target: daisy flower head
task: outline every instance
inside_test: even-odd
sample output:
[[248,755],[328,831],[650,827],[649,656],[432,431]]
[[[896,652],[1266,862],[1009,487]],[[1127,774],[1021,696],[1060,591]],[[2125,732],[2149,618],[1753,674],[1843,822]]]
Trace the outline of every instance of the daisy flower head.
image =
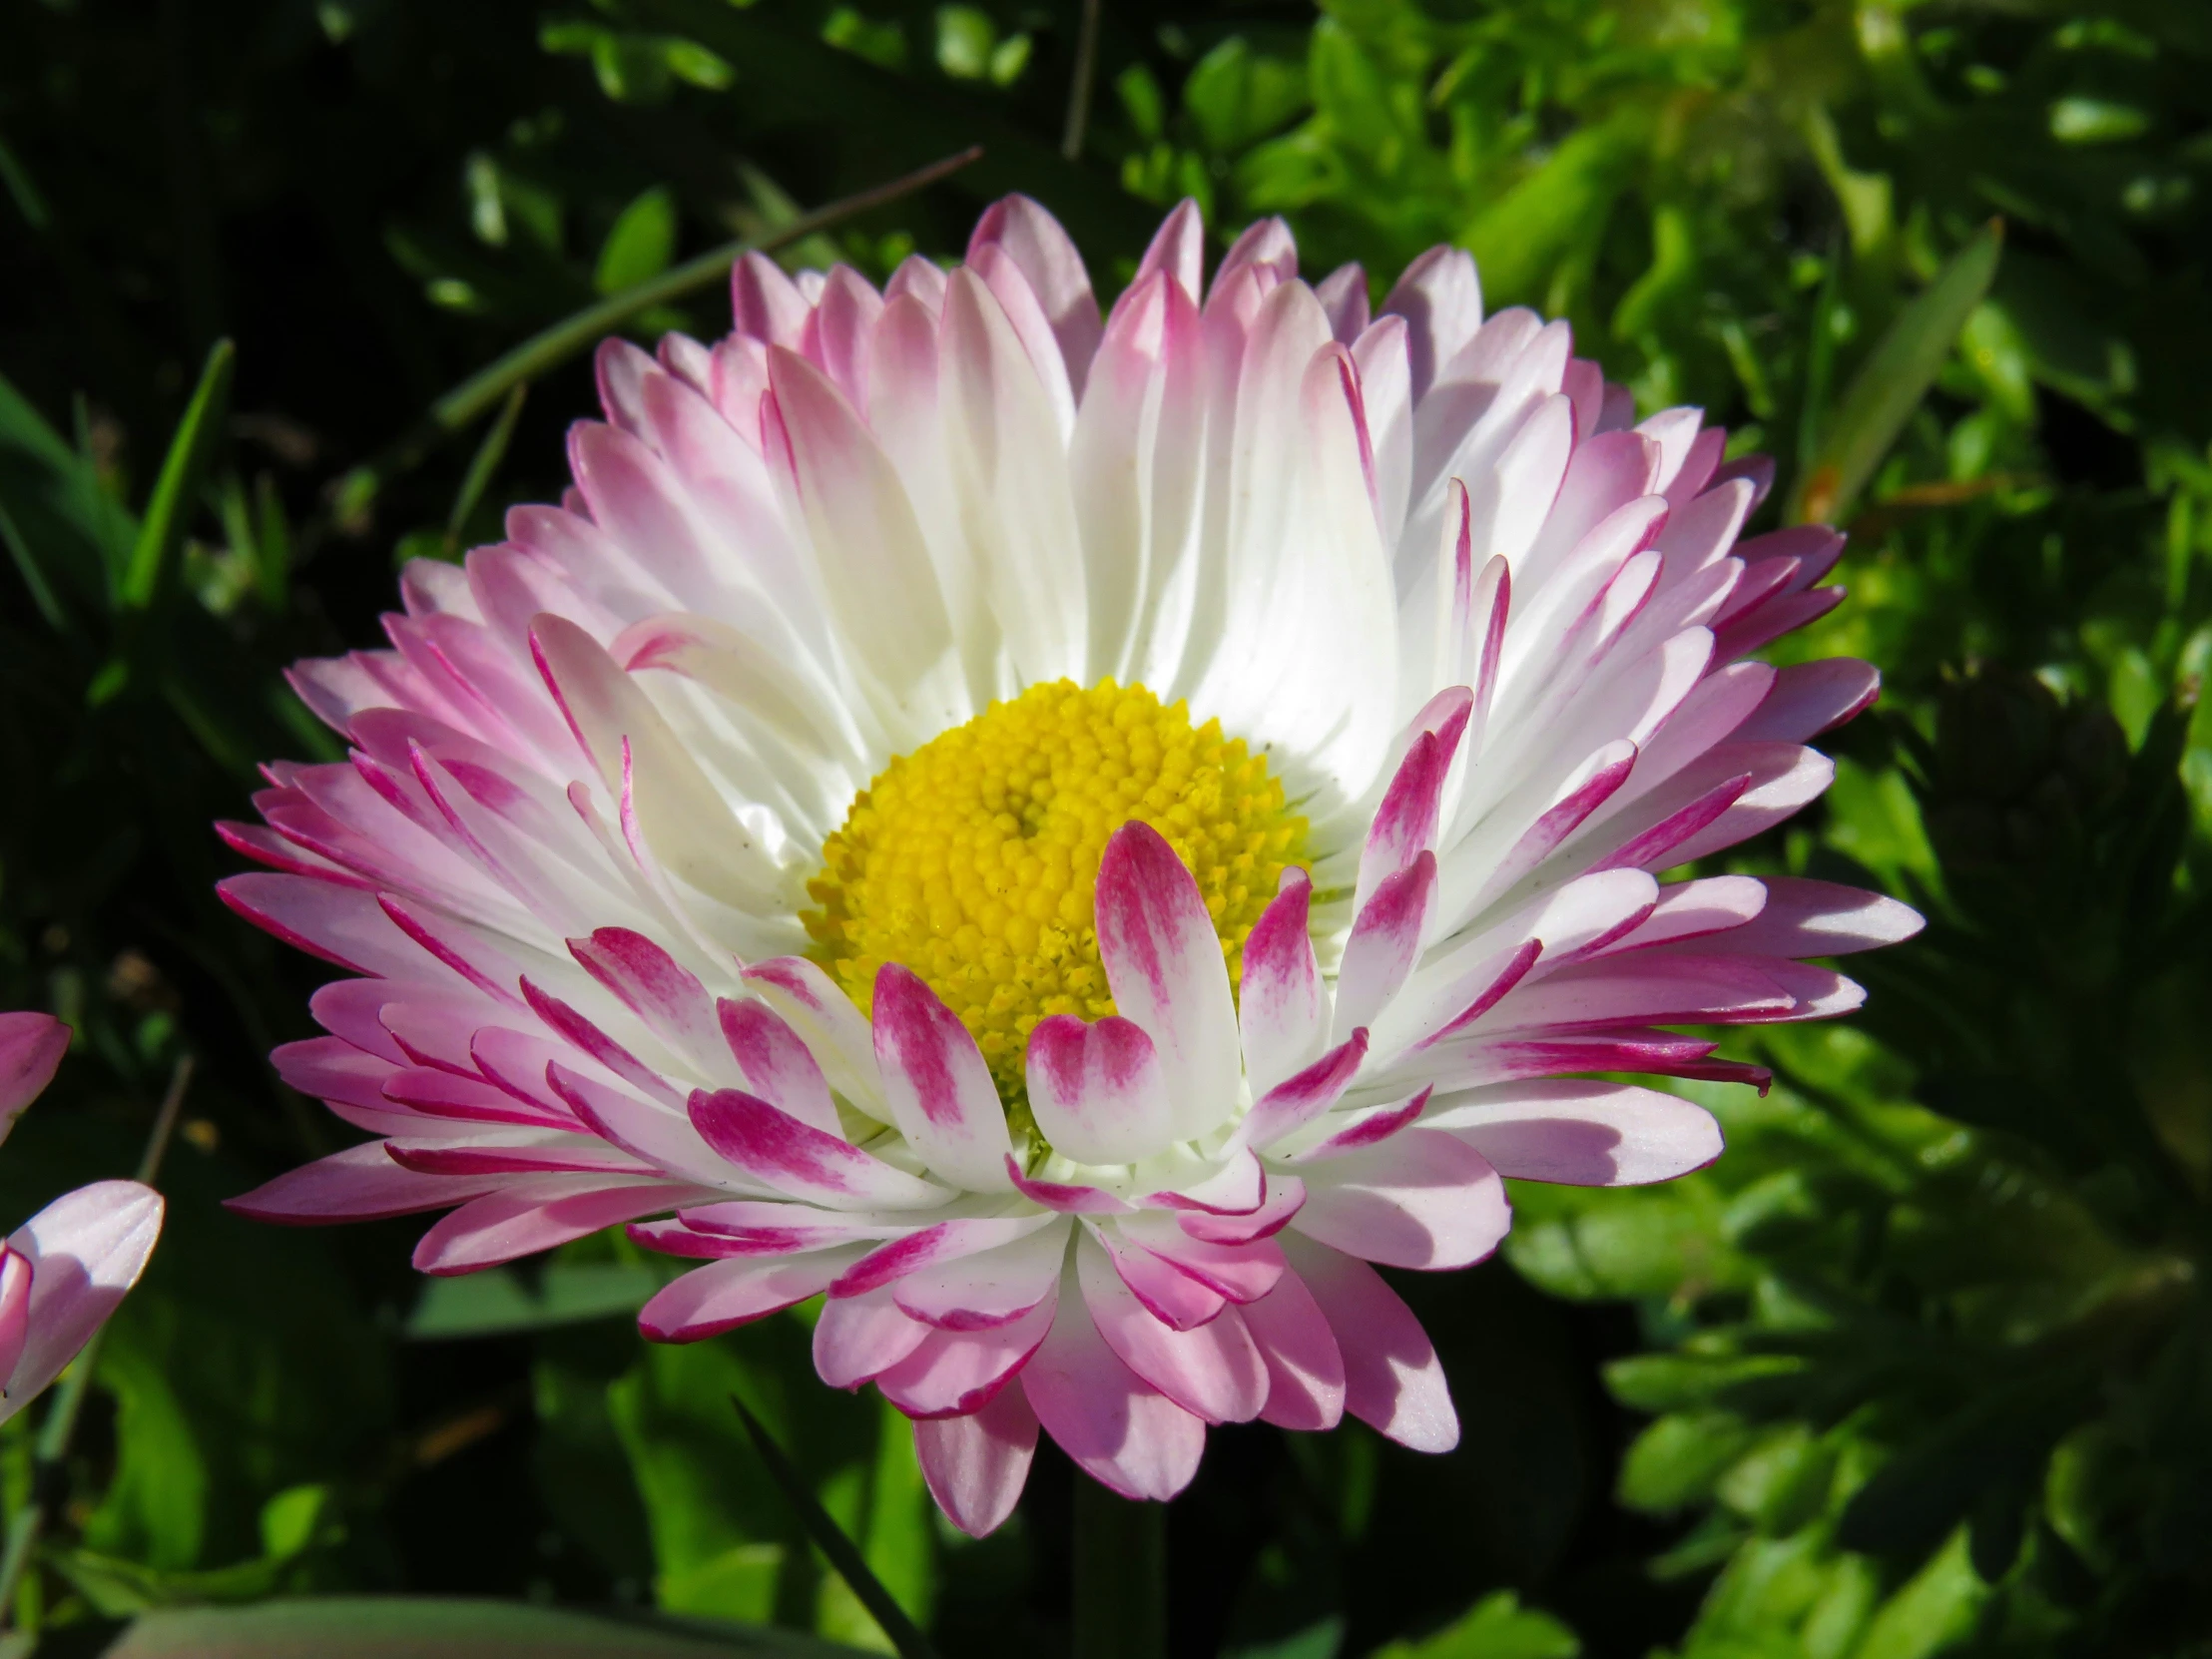
[[820,1296],[814,1355],[825,1382],[875,1386],[913,1418],[930,1490],[960,1527],[987,1532],[1018,1497],[1040,1428],[1121,1494],[1166,1499],[1190,1480],[1214,1421],[1325,1429],[1349,1411],[1412,1447],[1449,1448],[1458,1425],[1430,1343],[1374,1266],[1442,1270],[1488,1256],[1509,1225],[1502,1176],[1605,1185],[1671,1178],[1719,1155],[1715,1122],[1693,1103],[1591,1073],[1760,1079],[1672,1027],[1830,1016],[1861,992],[1815,959],[1907,936],[1918,918],[1888,899],[1807,880],[1655,877],[1786,819],[1830,780],[1809,739],[1870,703],[1877,675],[1854,661],[1774,669],[1747,654],[1831,606],[1840,535],[1806,527],[1738,541],[1772,474],[1683,408],[1636,423],[1628,396],[1529,310],[1484,315],[1471,260],[1446,248],[1417,260],[1375,312],[1357,267],[1309,285],[1281,222],[1254,226],[1205,278],[1199,213],[1182,205],[1103,318],[1076,249],[1038,205],[1013,197],[986,212],[958,269],[909,260],[879,291],[848,268],[792,277],[758,257],[737,267],[732,334],[600,350],[603,420],[575,426],[563,505],[514,510],[503,544],[407,569],[387,648],[298,666],[297,691],[352,747],[343,765],[271,767],[260,826],[226,826],[234,846],[274,868],[225,883],[236,910],[348,971],[312,1000],[325,1036],[277,1050],[283,1076],[374,1137],[234,1201],[245,1213],[299,1224],[444,1210],[414,1258],[430,1274],[482,1269],[609,1226],[697,1263],[643,1310],[648,1337],[702,1339]]
[[[137,1181],[113,1180],[88,1184],[53,1202],[0,1243],[0,1421],[5,1421],[44,1391],[99,1331],[140,1277],[158,1239],[165,1209],[160,1195]],[[48,1014],[33,1012],[0,1013],[0,1141],[5,1141],[20,1115],[49,1084],[70,1044],[70,1027]]]

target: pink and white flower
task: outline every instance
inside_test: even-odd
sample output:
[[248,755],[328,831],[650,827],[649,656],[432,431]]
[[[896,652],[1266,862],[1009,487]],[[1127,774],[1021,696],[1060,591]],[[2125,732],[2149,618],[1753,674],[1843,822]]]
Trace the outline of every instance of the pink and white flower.
[[[1846,660],[1776,670],[1748,654],[1834,605],[1839,534],[1809,526],[1738,540],[1772,475],[1683,408],[1636,423],[1628,396],[1529,310],[1483,314],[1472,262],[1449,249],[1416,261],[1375,314],[1357,268],[1308,286],[1280,222],[1253,227],[1204,284],[1199,216],[1178,208],[1103,320],[1076,250],[1041,208],[1015,197],[987,213],[959,270],[909,260],[880,292],[848,269],[791,278],[762,259],[738,267],[731,337],[601,349],[602,422],[576,426],[564,505],[516,509],[503,544],[407,570],[388,649],[299,665],[298,692],[353,748],[344,765],[271,767],[261,826],[225,826],[232,844],[273,868],[224,883],[240,913],[347,971],[312,1001],[326,1036],[277,1050],[284,1078],[374,1137],[234,1201],[249,1215],[305,1224],[444,1210],[415,1253],[426,1273],[467,1273],[627,1221],[640,1241],[698,1262],[643,1311],[649,1337],[693,1341],[822,1295],[815,1358],[831,1385],[875,1384],[914,1419],[930,1488],[957,1525],[987,1532],[1019,1496],[1040,1424],[1083,1468],[1123,1494],[1166,1499],[1191,1479],[1212,1421],[1329,1428],[1348,1410],[1413,1447],[1448,1448],[1458,1425],[1430,1343],[1374,1266],[1442,1270],[1483,1259],[1509,1225],[1502,1177],[1612,1185],[1672,1178],[1720,1154],[1715,1122],[1689,1101],[1590,1073],[1763,1080],[1668,1027],[1820,1018],[1856,1007],[1859,987],[1813,960],[1908,937],[1919,919],[1892,900],[1809,880],[1655,877],[1787,819],[1832,776],[1808,741],[1874,700],[1875,671]],[[1005,886],[962,887],[933,851],[877,889],[877,922],[921,944],[858,971],[805,918],[838,836],[872,833],[887,777],[952,734],[1021,732],[1020,700],[1063,681],[1243,740],[1278,790],[1252,810],[1300,852],[1266,887],[1164,782],[1051,870],[1026,932]],[[1119,772],[1081,742],[1014,779],[1111,803]],[[1020,795],[997,828],[930,843],[987,874],[1027,859]],[[1095,951],[1047,996],[1020,963],[1040,925],[1058,962]]]
[[[0,1422],[14,1414],[49,1386],[99,1330],[139,1278],[159,1237],[164,1201],[151,1189],[133,1180],[90,1183],[47,1206],[0,1245]],[[0,1013],[0,1141],[4,1141],[20,1114],[48,1086],[70,1043],[69,1027],[42,1012]]]

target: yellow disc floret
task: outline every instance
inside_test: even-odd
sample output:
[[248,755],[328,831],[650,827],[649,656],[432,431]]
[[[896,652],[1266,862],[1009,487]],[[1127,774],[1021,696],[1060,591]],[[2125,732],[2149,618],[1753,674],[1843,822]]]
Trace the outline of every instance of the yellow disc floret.
[[1094,889],[1105,842],[1125,823],[1140,819],[1163,834],[1198,880],[1235,984],[1247,935],[1274,894],[1285,865],[1303,862],[1306,822],[1288,810],[1282,784],[1242,740],[1227,739],[1215,720],[1194,729],[1185,703],[1166,706],[1142,686],[1039,684],[893,762],[855,800],[843,826],[825,843],[825,868],[808,889],[822,908],[805,916],[819,956],[865,1012],[878,968],[895,961],[922,977],[973,1033],[1009,1105],[1022,1101],[1026,1039],[1042,1017],[1067,1012],[1091,1021],[1114,1012],[1094,932]]

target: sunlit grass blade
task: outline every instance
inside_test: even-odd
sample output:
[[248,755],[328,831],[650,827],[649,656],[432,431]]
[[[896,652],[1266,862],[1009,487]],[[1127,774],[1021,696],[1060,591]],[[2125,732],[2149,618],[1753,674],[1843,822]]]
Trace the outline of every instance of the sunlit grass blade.
[[810,1537],[858,1598],[903,1659],[936,1659],[935,1650],[873,1573],[857,1548],[823,1506],[778,1443],[743,1400],[734,1395],[732,1401],[762,1460],[798,1515]]
[[1798,484],[1790,518],[1795,521],[1844,519],[1942,369],[1969,315],[1985,296],[1996,270],[2002,239],[2001,222],[1992,221],[1940,271],[1933,282],[1902,310],[1871,351],[1824,427],[1816,456]]

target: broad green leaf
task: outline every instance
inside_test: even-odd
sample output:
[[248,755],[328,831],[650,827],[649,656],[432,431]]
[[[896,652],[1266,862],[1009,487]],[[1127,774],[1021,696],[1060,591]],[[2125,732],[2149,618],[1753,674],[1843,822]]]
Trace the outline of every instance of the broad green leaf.
[[1706,1406],[1728,1397],[1733,1391],[1798,1376],[1806,1369],[1803,1360],[1783,1355],[1708,1355],[1676,1352],[1635,1355],[1612,1363],[1603,1370],[1606,1382],[1616,1398],[1633,1409],[1656,1413]]
[[1723,1413],[1665,1416],[1648,1426],[1631,1445],[1622,1465],[1618,1488],[1621,1500],[1634,1508],[1664,1512],[1706,1496],[1722,1474],[1758,1441],[1759,1431],[1734,1415]]
[[991,55],[996,44],[996,26],[987,13],[968,5],[948,5],[937,8],[935,55],[938,66],[948,77],[964,80],[979,80],[989,73]]
[[1520,1607],[1516,1595],[1508,1590],[1492,1593],[1443,1630],[1418,1641],[1397,1641],[1376,1651],[1372,1659],[1576,1659],[1583,1649],[1571,1628],[1547,1614]]
[[659,1604],[668,1611],[714,1617],[763,1618],[774,1608],[787,1552],[788,1510],[732,1415],[729,1400],[735,1389],[762,1390],[763,1382],[727,1342],[647,1347],[632,1372],[609,1388],[609,1406],[649,1520]]
[[1232,35],[1195,64],[1183,87],[1183,100],[1208,146],[1222,152],[1238,151],[1280,129],[1309,106],[1310,98],[1304,66],[1256,53],[1242,37]]
[[674,197],[666,187],[654,187],[640,194],[618,216],[599,252],[594,280],[599,292],[612,296],[661,275],[673,259],[677,238],[677,215]]
[[144,1615],[105,1654],[104,1659],[844,1659],[857,1651],[794,1633],[637,1614],[556,1609],[522,1602],[397,1596],[304,1598],[236,1609],[182,1609]]
[[1493,302],[1539,298],[1548,276],[1573,248],[1595,239],[1628,181],[1649,136],[1650,119],[1640,108],[1630,106],[1602,124],[1579,128],[1564,140],[1540,167],[1479,214],[1466,229],[1462,243],[1476,256],[1486,300]]
[[528,1278],[504,1267],[458,1277],[427,1279],[406,1327],[406,1336],[419,1341],[502,1335],[634,1315],[661,1286],[662,1277],[641,1263],[554,1263]]
[[1941,371],[1969,317],[1985,297],[1996,271],[2002,241],[2000,225],[1992,221],[1952,258],[1926,288],[1903,308],[1873,348],[1822,429],[1814,462],[1799,484],[1792,517],[1800,521],[1840,521],[1848,518],[1859,496]]
[[1977,1611],[1989,1592],[1968,1562],[1965,1532],[1961,1528],[1926,1566],[1883,1604],[1854,1652],[1853,1659],[1928,1659],[1970,1630]]

